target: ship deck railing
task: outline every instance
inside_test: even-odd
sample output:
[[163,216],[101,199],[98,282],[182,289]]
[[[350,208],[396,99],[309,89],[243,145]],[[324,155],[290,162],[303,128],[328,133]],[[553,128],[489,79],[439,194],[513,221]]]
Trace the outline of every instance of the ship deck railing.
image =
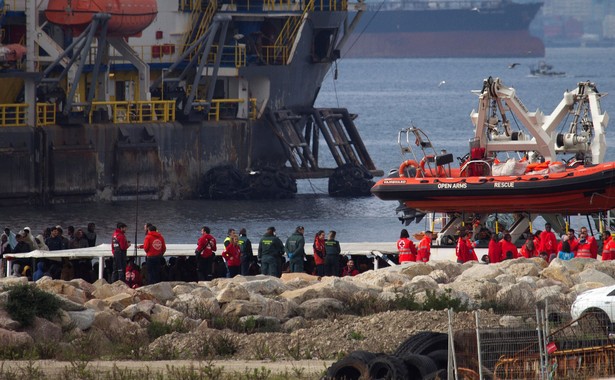
[[0,104],[0,125],[4,127],[27,126],[27,112],[29,105],[26,103],[12,103],[8,104]]
[[[302,12],[309,1],[309,0],[298,1],[294,0],[219,0],[218,2],[222,11],[243,12],[271,12],[282,11],[286,12],[291,11]],[[316,3],[315,11],[346,11],[348,7],[348,0],[317,0]],[[180,3],[179,11],[188,12],[197,11],[202,9],[202,0],[185,0]]]
[[113,124],[128,123],[141,123],[164,122],[171,122],[175,121],[175,100],[153,100],[151,101],[93,101],[88,117],[89,123],[93,122],[95,111],[99,109],[106,109],[109,115],[109,119]]
[[[231,118],[237,118],[237,105],[244,102],[246,99],[212,99],[208,113],[208,121],[218,121],[226,117]],[[256,98],[249,98],[248,117],[251,120],[256,120],[258,114]]]

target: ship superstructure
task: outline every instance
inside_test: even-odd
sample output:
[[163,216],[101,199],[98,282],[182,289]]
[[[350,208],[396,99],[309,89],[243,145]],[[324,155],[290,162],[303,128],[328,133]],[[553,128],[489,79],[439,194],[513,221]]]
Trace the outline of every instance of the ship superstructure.
[[[359,170],[365,179],[349,185],[363,189],[376,170],[353,123],[354,116],[344,109],[315,109],[313,105],[322,82],[349,34],[346,1],[337,1],[157,0],[41,0],[25,1],[9,0],[5,4],[2,22],[4,45],[25,48],[25,62],[17,58],[6,62],[0,80],[5,89],[0,104],[1,124],[0,160],[9,179],[0,185],[0,200],[49,203],[71,200],[121,199],[143,193],[155,198],[287,196],[296,191],[295,179],[330,176],[334,172]],[[323,135],[339,168],[320,168],[318,140]]]

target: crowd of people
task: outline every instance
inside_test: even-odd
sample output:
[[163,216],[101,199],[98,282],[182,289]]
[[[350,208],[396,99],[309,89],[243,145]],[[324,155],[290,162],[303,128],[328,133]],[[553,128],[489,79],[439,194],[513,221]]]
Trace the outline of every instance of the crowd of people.
[[[482,227],[478,229],[459,229],[455,251],[457,262],[479,261],[475,251],[475,247],[488,247],[488,254],[481,257],[481,262],[495,264],[509,259],[540,257],[549,262],[555,258],[563,260],[569,260],[576,257],[594,259],[611,260],[615,259],[615,240],[612,239],[610,230],[602,233],[601,239],[597,239],[589,234],[586,227],[581,228],[577,237],[574,229],[568,229],[567,233],[558,241],[550,223],[546,223],[544,231],[538,230],[534,232],[526,231],[523,243],[519,249],[512,239],[512,235],[506,230],[500,233],[492,233],[489,229]],[[425,262],[429,261],[429,246],[431,242],[432,234],[430,230],[425,233],[417,248],[409,238],[408,230],[402,229],[397,245],[400,263],[407,261],[414,261]]]
[[[341,254],[341,249],[335,231],[330,231],[326,239],[322,229],[315,234],[313,245],[313,256],[305,254],[305,227],[299,225],[285,243],[277,237],[275,227],[269,227],[260,239],[257,253],[253,252],[252,245],[245,228],[240,229],[238,234],[234,228],[229,229],[220,247],[208,226],[202,226],[193,256],[165,257],[166,241],[155,225],[148,223],[144,225],[144,242],[135,248],[145,251],[145,263],[141,263],[127,252],[132,246],[126,235],[129,226],[121,222],[116,225],[111,240],[112,256],[104,261],[103,275],[106,280],[112,282],[119,280],[123,281],[133,288],[162,281],[206,281],[218,277],[233,277],[237,275],[248,275],[265,274],[280,277],[283,272],[300,272],[323,276],[353,276],[360,273],[353,260]],[[65,235],[61,226],[48,227],[39,235],[34,238],[28,226],[15,234],[8,227],[2,235],[1,255],[12,253],[26,253],[35,250],[57,251],[67,249],[92,247],[96,245],[96,225],[90,222],[85,229],[69,226]],[[91,282],[98,278],[98,262],[91,259],[68,260],[56,261],[47,257],[34,260],[26,259],[14,260],[11,276],[25,276],[35,281],[44,276],[67,280],[81,278]],[[3,265],[1,274],[6,272]]]

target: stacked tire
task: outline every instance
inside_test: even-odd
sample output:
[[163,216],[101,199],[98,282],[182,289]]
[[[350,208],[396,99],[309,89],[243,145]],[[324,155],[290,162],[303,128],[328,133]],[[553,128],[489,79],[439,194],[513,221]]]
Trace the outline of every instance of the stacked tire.
[[447,378],[441,376],[446,373],[448,362],[448,334],[429,332],[421,332],[409,338],[401,344],[393,354],[376,354],[363,351],[356,351],[351,353],[331,366],[327,372],[326,379],[347,380],[381,379],[392,380]]
[[205,173],[200,191],[200,195],[204,198],[217,200],[226,199],[232,200],[243,199],[282,199],[291,198],[296,194],[297,190],[296,180],[284,172],[269,168],[266,168],[256,171],[249,175],[245,174],[231,166],[221,166],[213,168]]
[[331,196],[345,197],[352,196],[370,196],[370,191],[374,184],[373,176],[364,166],[348,163],[336,168],[334,172],[329,178],[328,187],[328,191]]

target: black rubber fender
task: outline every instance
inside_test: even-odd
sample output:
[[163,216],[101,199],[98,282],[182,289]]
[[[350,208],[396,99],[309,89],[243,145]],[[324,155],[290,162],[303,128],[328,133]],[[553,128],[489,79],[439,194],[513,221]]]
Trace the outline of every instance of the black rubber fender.
[[432,332],[425,331],[427,332],[421,332],[410,337],[400,344],[400,345],[393,354],[397,356],[402,356],[413,353],[414,354],[426,355],[435,350],[448,349],[448,335],[444,333]]
[[397,356],[387,355],[381,355],[371,360],[368,365],[369,369],[369,374],[371,379],[398,380],[404,380],[409,379],[407,366],[403,360]]
[[433,360],[429,356],[413,354],[408,354],[401,358],[405,364],[407,369],[409,378],[425,378],[436,373],[439,369]]
[[448,352],[447,348],[442,350],[437,350],[430,352],[430,353],[426,355],[433,360],[438,369],[447,369],[448,367]]
[[368,363],[359,358],[347,356],[333,364],[327,369],[327,373],[324,379],[331,380],[366,380],[370,379]]

